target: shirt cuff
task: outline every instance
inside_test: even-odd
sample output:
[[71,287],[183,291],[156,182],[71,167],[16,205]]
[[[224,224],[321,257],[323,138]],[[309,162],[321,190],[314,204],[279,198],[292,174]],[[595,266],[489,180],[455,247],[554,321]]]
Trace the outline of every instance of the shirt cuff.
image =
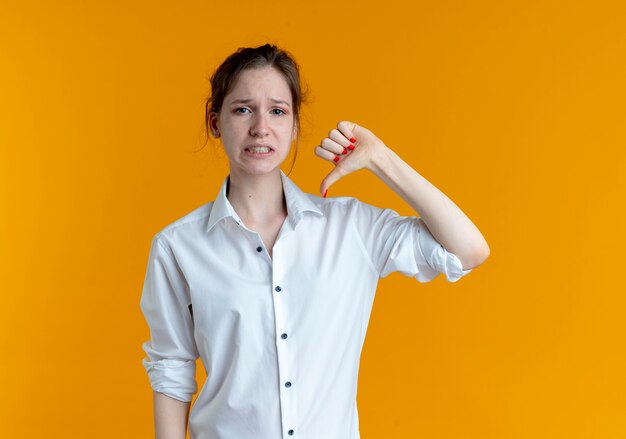
[[[473,269],[464,270],[460,259],[454,254],[446,250],[433,236],[424,224],[421,224],[419,235],[419,246],[425,259],[427,264],[432,271],[426,270],[422,277],[427,281],[441,273],[445,275],[448,282],[456,282],[462,277],[470,273]],[[424,223],[420,217],[419,222]]]
[[196,362],[172,359],[163,359],[156,361],[151,361],[147,358],[143,358],[142,363],[147,373],[153,390],[166,395],[183,402],[190,402],[197,389],[197,385],[195,377],[196,367]]
[[454,253],[447,252],[447,261],[445,274],[448,282],[456,282],[462,277],[470,273],[472,269],[462,270],[462,264],[458,257]]

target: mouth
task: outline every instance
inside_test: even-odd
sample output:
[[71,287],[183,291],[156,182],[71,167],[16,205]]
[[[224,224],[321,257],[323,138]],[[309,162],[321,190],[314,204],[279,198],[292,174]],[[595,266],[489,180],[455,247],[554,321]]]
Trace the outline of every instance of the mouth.
[[262,159],[273,156],[274,150],[268,145],[263,145],[253,144],[245,148],[244,154],[248,157],[254,159]]
[[251,145],[247,147],[246,146],[245,150],[252,153],[262,154],[270,152],[274,150],[268,145]]
[[271,146],[267,145],[249,145],[245,150],[247,155],[251,157],[255,157],[259,158],[266,157],[272,154],[274,151]]

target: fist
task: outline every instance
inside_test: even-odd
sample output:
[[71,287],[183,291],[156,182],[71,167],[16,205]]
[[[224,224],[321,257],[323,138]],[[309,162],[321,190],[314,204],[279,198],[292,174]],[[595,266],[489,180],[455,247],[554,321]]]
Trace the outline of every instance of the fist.
[[323,179],[320,189],[321,194],[325,196],[327,189],[339,179],[348,174],[363,168],[370,169],[377,154],[386,147],[383,142],[368,129],[348,121],[342,121],[337,124],[337,128],[330,131],[327,137],[323,139],[315,149],[315,155],[334,164],[334,169]]

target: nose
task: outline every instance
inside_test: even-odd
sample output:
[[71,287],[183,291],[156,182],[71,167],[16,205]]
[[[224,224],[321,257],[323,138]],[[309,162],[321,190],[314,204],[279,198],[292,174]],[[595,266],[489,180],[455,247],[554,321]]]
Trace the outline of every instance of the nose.
[[261,113],[257,113],[254,117],[250,131],[251,135],[265,137],[268,133],[268,122],[265,115]]

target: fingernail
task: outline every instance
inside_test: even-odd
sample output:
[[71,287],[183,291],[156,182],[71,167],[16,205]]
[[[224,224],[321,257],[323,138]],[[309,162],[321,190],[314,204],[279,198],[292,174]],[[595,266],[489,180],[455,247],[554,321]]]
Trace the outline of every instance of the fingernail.
[[351,143],[355,143],[356,141],[356,140],[353,136],[350,140]]
[[351,144],[348,146],[349,151],[350,150],[354,150],[355,148],[355,146]]
[[323,198],[326,198],[328,190],[325,191],[323,196],[325,197]]
[[345,147],[342,153],[342,154],[346,155],[344,154],[347,154],[347,150]]
[[335,161],[333,162],[338,162],[339,160],[339,156],[335,156],[333,160]]

